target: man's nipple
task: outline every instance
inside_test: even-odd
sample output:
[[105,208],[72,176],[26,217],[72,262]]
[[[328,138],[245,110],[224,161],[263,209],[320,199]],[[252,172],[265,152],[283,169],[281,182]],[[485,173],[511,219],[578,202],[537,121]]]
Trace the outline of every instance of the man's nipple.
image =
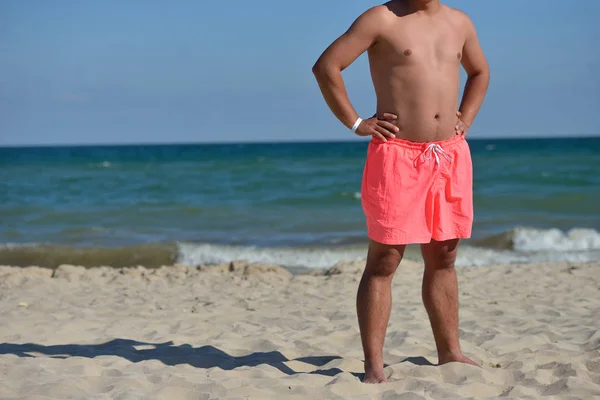
[[408,56],[412,55],[412,50],[410,49],[408,49],[404,51],[404,55],[407,56]]

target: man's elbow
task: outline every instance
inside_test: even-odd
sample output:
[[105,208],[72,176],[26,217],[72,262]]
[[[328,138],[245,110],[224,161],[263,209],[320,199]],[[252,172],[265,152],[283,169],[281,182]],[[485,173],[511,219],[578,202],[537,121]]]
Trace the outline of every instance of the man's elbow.
[[468,75],[468,77],[472,79],[475,78],[479,78],[483,80],[485,80],[484,79],[489,81],[490,75],[490,70],[488,65],[484,65],[471,71]]
[[313,75],[317,76],[321,67],[318,61],[313,65],[312,70]]
[[321,60],[319,60],[313,65],[312,70],[312,72],[314,76],[318,78],[318,77],[323,75],[325,70],[326,70],[326,66],[324,64]]
[[341,70],[335,68],[332,64],[327,62],[320,59],[314,64],[312,68],[312,72],[317,79],[318,79],[329,76],[334,73],[337,69],[338,73]]

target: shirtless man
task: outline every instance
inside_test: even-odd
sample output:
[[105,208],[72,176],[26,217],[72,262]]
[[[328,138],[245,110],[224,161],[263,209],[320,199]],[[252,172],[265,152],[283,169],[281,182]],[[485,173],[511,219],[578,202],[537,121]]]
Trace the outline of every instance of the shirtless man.
[[[425,265],[422,288],[423,301],[429,316],[436,344],[439,364],[456,362],[478,365],[463,355],[459,344],[458,323],[458,285],[454,266],[459,240],[470,237],[473,216],[472,201],[472,167],[469,149],[465,137],[484,99],[489,80],[489,69],[472,23],[465,13],[441,4],[439,0],[394,0],[365,12],[322,55],[312,68],[329,108],[343,124],[360,136],[372,136],[368,149],[361,189],[361,200],[367,222],[369,245],[366,267],[358,289],[357,310],[365,359],[365,383],[385,382],[383,355],[383,345],[391,307],[391,282],[408,243],[420,243]],[[362,121],[350,102],[340,73],[365,51],[368,52],[371,73],[377,99],[376,115]],[[458,108],[460,68],[461,63],[468,75],[462,102]]]

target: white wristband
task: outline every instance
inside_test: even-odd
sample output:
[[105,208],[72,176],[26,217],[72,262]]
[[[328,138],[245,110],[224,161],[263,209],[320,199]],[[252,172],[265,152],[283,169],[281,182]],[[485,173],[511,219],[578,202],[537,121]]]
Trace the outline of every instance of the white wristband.
[[354,132],[354,134],[363,120],[359,117],[356,121],[352,128],[352,132]]

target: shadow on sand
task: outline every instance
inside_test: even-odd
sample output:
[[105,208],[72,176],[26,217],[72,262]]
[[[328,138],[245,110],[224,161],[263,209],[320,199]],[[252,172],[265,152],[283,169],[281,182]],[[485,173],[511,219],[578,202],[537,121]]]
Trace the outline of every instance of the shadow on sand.
[[[295,371],[284,363],[291,361],[301,362],[317,367],[321,367],[336,359],[342,359],[338,356],[324,356],[302,357],[290,360],[278,351],[264,352],[256,352],[246,356],[234,357],[219,349],[209,345],[196,348],[187,344],[176,346],[172,342],[158,343],[148,343],[125,339],[115,339],[103,344],[82,345],[78,344],[56,345],[47,346],[29,343],[23,344],[0,343],[0,354],[11,354],[21,357],[36,357],[35,353],[57,358],[79,357],[94,358],[100,356],[115,356],[123,358],[135,363],[148,360],[157,360],[167,365],[188,364],[197,368],[207,369],[217,367],[226,371],[245,366],[252,367],[264,364],[269,365],[288,375],[304,373]],[[337,368],[318,369],[309,373],[330,376],[334,376],[344,371]],[[416,365],[434,365],[422,357],[409,357],[401,362],[409,362]],[[364,373],[351,373],[362,380]],[[135,347],[146,347],[141,349]]]

